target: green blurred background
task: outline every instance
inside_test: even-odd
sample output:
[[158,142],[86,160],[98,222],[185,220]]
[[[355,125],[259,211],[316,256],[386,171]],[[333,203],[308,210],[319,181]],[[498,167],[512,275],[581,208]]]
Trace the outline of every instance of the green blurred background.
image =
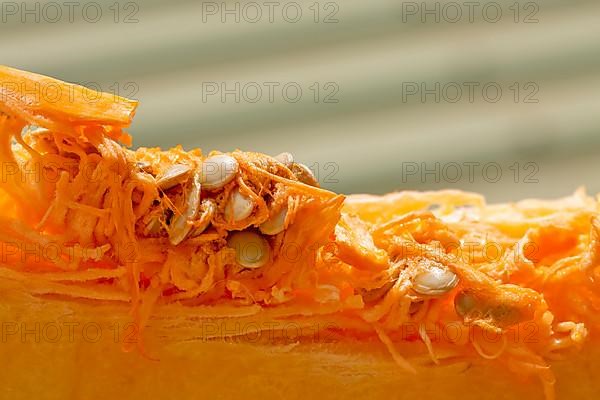
[[313,169],[324,187],[344,193],[370,192],[377,193],[407,189],[456,188],[482,192],[493,201],[565,195],[584,184],[592,194],[600,190],[600,134],[600,3],[594,0],[462,2],[370,0],[302,1],[135,1],[98,0],[78,2],[3,2],[0,29],[1,63],[138,99],[142,102],[131,130],[135,146],[182,146],[226,151],[237,148],[275,154],[286,150]]

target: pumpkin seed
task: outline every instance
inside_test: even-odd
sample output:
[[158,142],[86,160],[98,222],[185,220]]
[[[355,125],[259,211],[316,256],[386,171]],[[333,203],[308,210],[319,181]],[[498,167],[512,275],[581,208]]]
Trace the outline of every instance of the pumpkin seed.
[[236,262],[243,267],[253,269],[262,267],[269,261],[270,255],[270,246],[266,239],[254,231],[240,231],[238,232],[231,233],[227,241],[228,247],[235,249],[236,255]]
[[161,177],[156,180],[157,185],[160,189],[165,190],[169,189],[177,185],[186,181],[192,169],[189,165],[183,164],[174,164],[169,167]]
[[319,184],[312,171],[306,165],[299,163],[294,162],[294,158],[292,154],[287,152],[284,152],[279,154],[274,157],[275,159],[289,168],[299,181],[308,185],[318,187]]
[[259,230],[264,234],[269,235],[275,235],[283,231],[285,226],[285,221],[287,214],[287,207],[283,207],[279,212],[273,215],[259,226]]
[[287,167],[291,166],[294,162],[293,155],[287,152],[283,152],[275,156],[274,158],[278,161],[283,164]]
[[420,294],[430,296],[439,296],[445,294],[456,286],[459,280],[457,275],[448,269],[435,266],[431,266],[428,270],[418,273],[413,280],[413,290]]
[[182,242],[188,235],[192,228],[191,223],[196,216],[199,210],[201,191],[201,174],[200,170],[197,170],[193,177],[191,185],[186,197],[186,203],[185,208],[180,215],[176,215],[171,223],[169,231],[169,239],[172,244],[176,245]]
[[151,165],[149,162],[145,161],[139,161],[135,163],[138,169],[144,172],[149,173],[152,171]]
[[288,167],[299,181],[305,184],[312,186],[319,187],[319,183],[311,170],[306,165],[299,163],[294,162]]
[[251,215],[254,208],[254,204],[250,198],[240,193],[239,188],[233,190],[224,210],[224,214],[226,221],[231,222],[237,222],[245,219]]
[[207,229],[210,224],[215,213],[217,208],[215,201],[212,199],[204,199],[200,205],[199,216],[198,220],[194,223],[195,226],[191,232],[190,231],[189,237],[195,237],[200,235]]
[[510,326],[519,322],[522,317],[520,310],[509,304],[489,302],[489,300],[479,296],[471,290],[466,289],[457,294],[454,300],[455,311],[460,316],[468,320],[484,319],[493,322],[494,326],[503,327]]
[[395,280],[393,281],[389,281],[380,287],[372,289],[366,290],[365,289],[361,290],[361,295],[365,303],[372,303],[379,300],[383,298],[395,284]]
[[144,235],[147,236],[154,236],[160,233],[162,226],[158,217],[159,216],[152,216],[149,220],[144,229]]
[[239,168],[239,165],[236,159],[226,154],[221,154],[206,158],[202,165],[202,184],[205,189],[210,190],[218,189],[222,187],[233,180],[237,173]]
[[455,310],[459,316],[464,317],[468,316],[472,313],[479,308],[479,302],[476,296],[467,291],[460,291],[456,296],[454,300]]

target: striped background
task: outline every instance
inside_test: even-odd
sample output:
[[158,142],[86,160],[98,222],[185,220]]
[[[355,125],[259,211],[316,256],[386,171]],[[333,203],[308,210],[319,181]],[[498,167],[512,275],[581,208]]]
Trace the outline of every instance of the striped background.
[[[50,75],[140,99],[141,105],[132,131],[135,146],[169,146],[180,143],[187,147],[227,150],[238,148],[275,154],[287,150],[314,169],[324,186],[340,192],[383,192],[401,189],[461,188],[485,193],[492,201],[568,194],[582,183],[593,193],[600,191],[600,133],[600,3],[592,0],[519,1],[476,2],[472,22],[463,2],[406,2],[390,0],[274,1],[272,17],[264,1],[218,2],[144,0],[135,2],[100,0],[77,3],[71,20],[64,5],[59,19],[55,8],[63,2],[26,2],[30,14],[24,13],[22,2],[3,2],[0,29],[0,63]],[[440,98],[406,92],[422,84],[431,89],[440,84]],[[440,21],[434,14],[419,15],[425,6],[433,10],[438,4]],[[235,89],[238,84],[240,91],[221,96],[221,88]],[[465,82],[475,85],[472,103]],[[492,102],[496,87],[503,89],[498,101]],[[455,103],[456,87],[463,87],[462,95]],[[240,10],[238,14],[220,14],[224,9]],[[462,17],[456,18],[456,4],[461,5]],[[257,4],[263,15],[256,19]],[[295,102],[297,87],[303,91]],[[503,12],[494,24],[498,8]],[[274,88],[271,100],[268,85]],[[256,87],[263,91],[258,99]]]

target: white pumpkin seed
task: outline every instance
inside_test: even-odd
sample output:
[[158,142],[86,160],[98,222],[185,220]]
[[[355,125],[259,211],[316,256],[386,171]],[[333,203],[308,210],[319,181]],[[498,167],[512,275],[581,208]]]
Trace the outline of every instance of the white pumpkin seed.
[[458,276],[453,272],[445,268],[433,266],[431,268],[416,275],[413,281],[413,290],[420,294],[430,296],[437,296],[445,294],[456,286],[458,282]]
[[305,184],[312,186],[319,187],[319,183],[315,177],[312,171],[306,165],[299,163],[293,162],[288,168],[290,169],[299,181]]
[[275,235],[283,231],[285,226],[285,221],[287,214],[287,207],[284,207],[277,213],[264,222],[259,226],[259,230],[264,234],[269,235]]
[[233,248],[236,254],[236,262],[242,267],[254,269],[266,265],[270,257],[270,246],[266,239],[257,233],[252,231],[241,231],[231,233],[227,240],[228,247]]
[[169,189],[175,186],[180,183],[184,182],[188,177],[193,168],[188,165],[184,164],[174,164],[167,169],[161,177],[156,180],[157,185],[160,189],[165,190]]
[[201,173],[198,168],[192,179],[192,183],[187,194],[185,208],[180,215],[176,215],[171,222],[169,233],[169,239],[172,244],[176,245],[182,242],[188,235],[192,228],[191,223],[198,213],[200,204],[201,188]]
[[224,212],[225,220],[229,222],[237,222],[245,219],[251,215],[254,208],[254,204],[252,200],[248,197],[239,192],[239,188],[235,188],[232,192],[230,197],[226,205]]
[[226,154],[221,154],[206,158],[202,165],[202,184],[204,189],[211,190],[218,189],[222,187],[233,180],[237,173],[239,168],[239,165],[236,159]]
[[275,156],[274,158],[278,161],[283,164],[287,167],[291,166],[294,162],[293,155],[287,152],[283,152]]
[[204,199],[200,205],[199,215],[198,219],[195,223],[194,229],[190,232],[189,237],[195,237],[200,235],[207,229],[211,222],[213,217],[216,212],[217,207],[215,201],[212,199]]

